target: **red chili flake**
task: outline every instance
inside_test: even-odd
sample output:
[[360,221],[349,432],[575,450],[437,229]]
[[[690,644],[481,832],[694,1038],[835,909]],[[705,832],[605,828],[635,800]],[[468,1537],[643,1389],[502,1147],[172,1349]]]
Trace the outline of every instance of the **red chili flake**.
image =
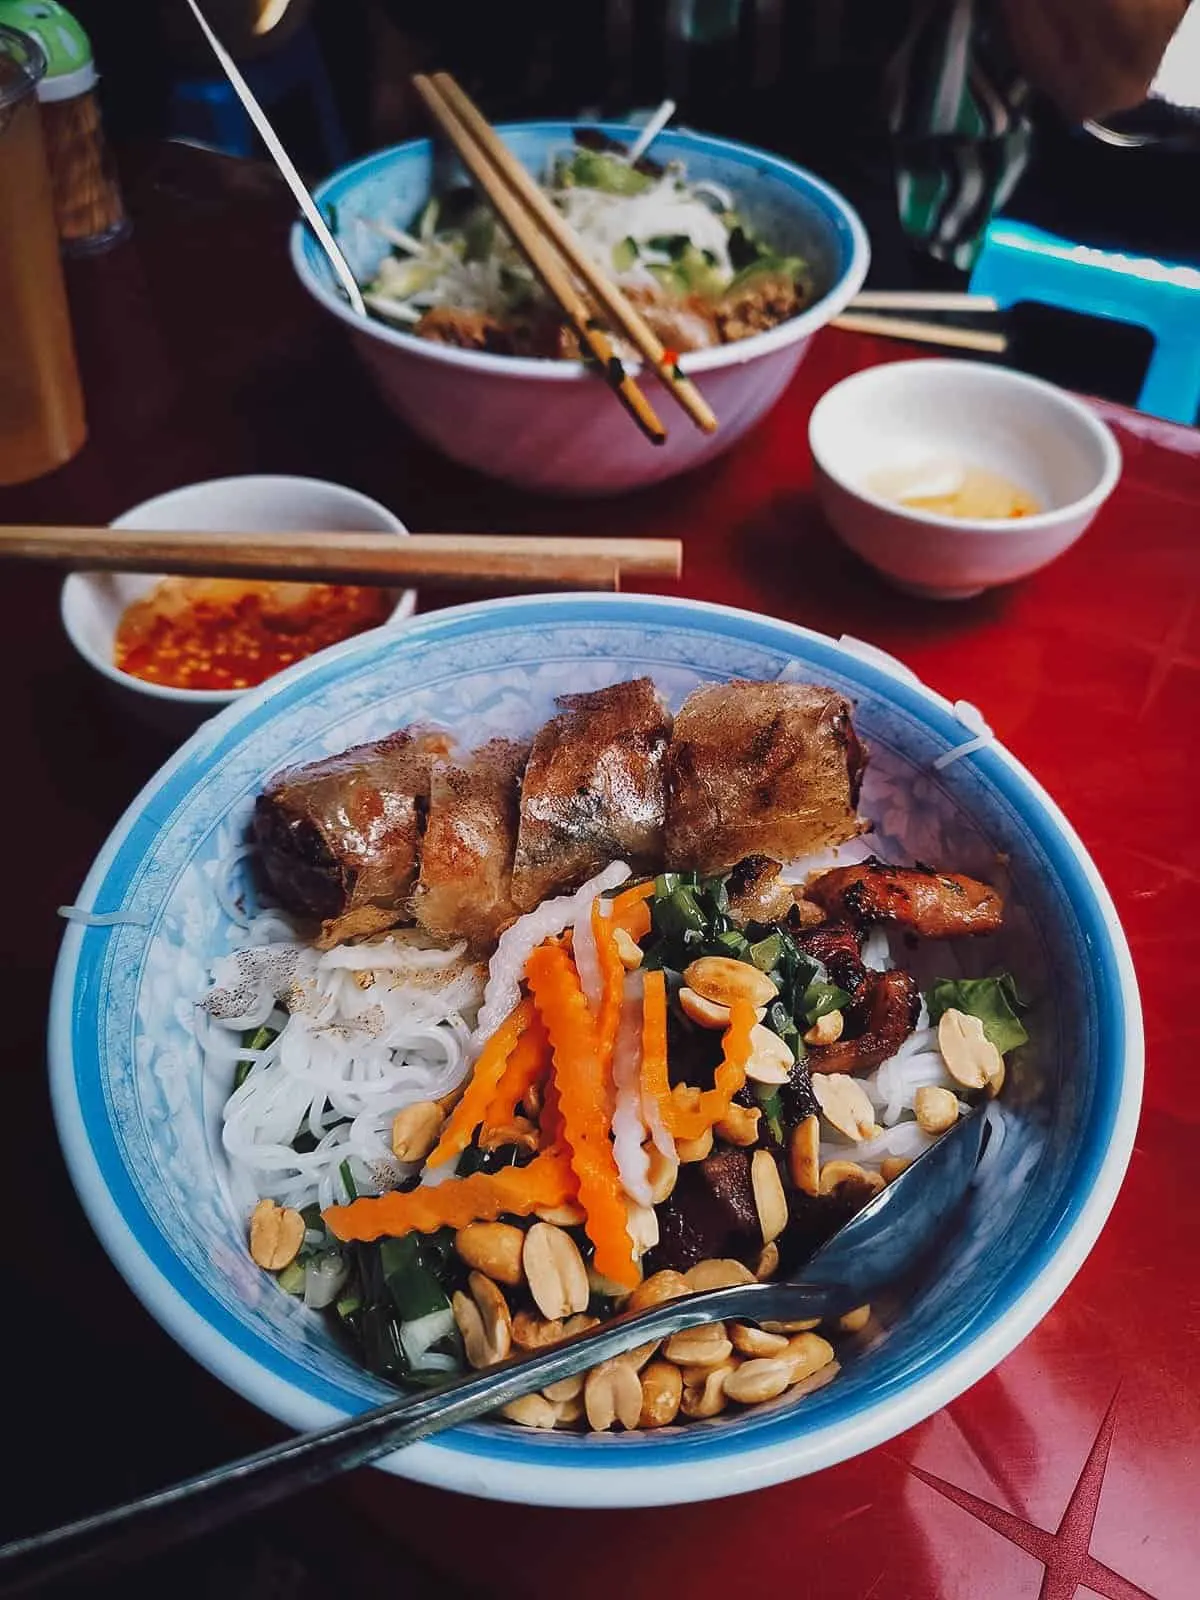
[[679,352],[673,349],[668,348],[664,349],[661,365],[671,368],[676,367],[679,361]]

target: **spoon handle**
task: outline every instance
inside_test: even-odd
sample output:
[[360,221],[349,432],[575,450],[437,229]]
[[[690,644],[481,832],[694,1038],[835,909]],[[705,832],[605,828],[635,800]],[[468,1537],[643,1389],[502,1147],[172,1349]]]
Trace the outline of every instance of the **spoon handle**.
[[[576,1338],[463,1377],[415,1399],[407,1397],[284,1442],[126,1504],[0,1548],[0,1588],[5,1594],[33,1588],[86,1563],[93,1574],[101,1562],[146,1556],[183,1539],[193,1537],[390,1452],[477,1417],[654,1339],[730,1316],[771,1316],[781,1285],[749,1284],[709,1291],[618,1318]],[[790,1285],[787,1316],[804,1315],[793,1308],[800,1287]],[[823,1290],[811,1290],[815,1316],[823,1306]]]

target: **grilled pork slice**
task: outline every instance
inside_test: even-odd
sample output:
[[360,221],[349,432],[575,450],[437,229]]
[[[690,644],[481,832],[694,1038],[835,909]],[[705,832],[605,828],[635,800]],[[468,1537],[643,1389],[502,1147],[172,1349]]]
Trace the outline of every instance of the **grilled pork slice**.
[[322,920],[319,947],[326,948],[352,937],[378,932],[407,919],[409,898],[418,869],[422,820],[429,794],[431,763],[449,750],[445,734],[411,728],[308,765],[287,769],[274,777],[257,800],[253,827],[264,875],[283,906],[298,915]]
[[518,911],[512,899],[512,867],[517,836],[520,779],[529,746],[496,739],[462,761],[435,760],[431,772],[429,810],[423,841],[420,873],[412,907],[418,923],[432,934],[443,939],[466,938],[476,949],[489,945]]
[[805,895],[823,907],[830,915],[844,917],[860,925],[887,921],[933,939],[995,932],[1003,922],[1003,900],[999,892],[983,882],[957,874],[941,874],[925,868],[899,868],[870,857],[866,862],[829,870],[808,881]]
[[534,739],[522,786],[519,829],[512,879],[513,900],[527,910],[552,893],[574,888],[615,859],[625,859],[634,871],[654,869],[662,862],[666,803],[665,757],[671,721],[649,678],[639,678],[589,693],[558,697],[561,714],[547,722]]
[[855,810],[866,756],[852,726],[850,702],[831,689],[812,684],[734,680],[693,690],[676,718],[668,758],[667,859],[671,867],[713,873],[727,870],[745,857],[761,854],[783,862],[850,839],[861,830]]

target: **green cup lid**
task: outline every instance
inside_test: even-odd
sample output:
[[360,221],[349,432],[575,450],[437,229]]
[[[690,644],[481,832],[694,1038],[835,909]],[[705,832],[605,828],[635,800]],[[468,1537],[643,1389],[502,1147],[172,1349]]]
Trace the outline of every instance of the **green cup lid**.
[[97,78],[90,42],[82,26],[57,0],[0,0],[0,23],[18,30],[34,38],[46,56],[48,69],[38,85],[38,98],[44,102],[74,98],[92,88]]

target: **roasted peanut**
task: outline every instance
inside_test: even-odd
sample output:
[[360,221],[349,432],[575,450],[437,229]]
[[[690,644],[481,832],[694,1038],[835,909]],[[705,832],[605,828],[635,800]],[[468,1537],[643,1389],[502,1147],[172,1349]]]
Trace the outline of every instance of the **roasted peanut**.
[[576,1374],[546,1386],[542,1392],[546,1399],[556,1404],[566,1402],[582,1395],[585,1379],[583,1374]]
[[593,1369],[587,1376],[584,1391],[584,1406],[589,1426],[594,1431],[607,1431],[618,1421],[626,1429],[637,1428],[642,1406],[642,1389],[639,1377],[632,1367],[619,1361],[608,1361]]
[[394,1115],[391,1131],[392,1151],[397,1160],[403,1162],[424,1162],[437,1143],[446,1116],[440,1104],[433,1101],[418,1101],[403,1108]]
[[777,996],[776,986],[769,976],[749,963],[722,956],[704,956],[690,963],[683,973],[684,984],[705,999],[727,1007],[735,1000],[745,1001],[756,1007],[767,1006]]
[[535,1151],[539,1148],[540,1138],[537,1128],[527,1118],[516,1116],[510,1122],[493,1126],[483,1126],[478,1135],[479,1150],[488,1151],[511,1145],[521,1149]]
[[734,1348],[743,1354],[758,1357],[772,1357],[780,1354],[788,1349],[788,1339],[783,1335],[770,1333],[761,1328],[744,1324],[734,1323],[729,1327],[729,1335]]
[[871,1308],[869,1303],[849,1311],[838,1318],[837,1325],[840,1331],[851,1334],[859,1333],[869,1322],[871,1315]]
[[758,1404],[774,1398],[783,1393],[791,1381],[792,1364],[784,1359],[750,1359],[727,1376],[724,1383],[724,1393],[726,1397],[742,1404]]
[[731,1361],[707,1371],[702,1387],[685,1385],[681,1399],[681,1411],[691,1419],[708,1419],[721,1413],[725,1408],[724,1385],[730,1373],[737,1369]]
[[540,1208],[534,1212],[539,1220],[564,1228],[582,1225],[586,1220],[586,1215],[582,1208],[568,1201],[561,1206]]
[[1006,1070],[1003,1056],[1001,1056],[995,1074],[989,1078],[988,1086],[991,1097],[997,1097],[1003,1088]]
[[523,1310],[516,1313],[512,1321],[512,1342],[521,1349],[535,1350],[560,1342],[566,1336],[562,1321],[558,1319],[545,1319],[528,1311]]
[[791,1336],[787,1353],[777,1358],[790,1364],[792,1371],[791,1383],[799,1382],[819,1370],[834,1359],[833,1346],[825,1339],[813,1332],[802,1332]]
[[468,1293],[456,1291],[452,1299],[452,1310],[463,1339],[465,1353],[469,1364],[476,1369],[486,1368],[506,1358],[510,1352],[512,1341],[512,1321],[507,1304],[499,1288],[481,1273],[473,1271],[468,1276]]
[[281,1271],[295,1259],[304,1241],[305,1223],[299,1211],[292,1208],[280,1207],[274,1200],[265,1198],[259,1201],[250,1216],[249,1245],[251,1257],[260,1267],[273,1272]]
[[631,1311],[641,1311],[690,1293],[693,1289],[684,1276],[670,1269],[664,1269],[647,1278],[633,1290],[628,1299],[625,1309]]
[[838,1009],[824,1014],[807,1030],[803,1037],[805,1044],[817,1047],[824,1046],[837,1042],[841,1037],[844,1025],[843,1013]]
[[696,1263],[683,1275],[689,1291],[695,1292],[755,1282],[755,1277],[743,1263],[733,1258],[715,1258]]
[[679,991],[678,996],[679,1005],[685,1016],[699,1026],[714,1030],[723,1030],[728,1026],[730,1013],[728,1006],[718,1004],[701,996],[685,984]]
[[713,1131],[710,1127],[696,1139],[676,1141],[676,1151],[681,1165],[704,1160],[712,1151],[714,1139]]
[[725,1116],[715,1124],[714,1133],[729,1144],[741,1147],[748,1147],[756,1143],[761,1112],[759,1107],[745,1107],[735,1102],[730,1105]]
[[925,1085],[917,1089],[914,1096],[914,1111],[918,1126],[926,1133],[937,1135],[947,1131],[958,1119],[958,1104],[956,1095],[945,1087]]
[[726,1337],[723,1323],[714,1323],[684,1330],[669,1337],[663,1348],[664,1357],[682,1367],[697,1369],[708,1369],[727,1363],[732,1353],[732,1342]]
[[746,1064],[746,1076],[753,1081],[770,1086],[779,1086],[788,1082],[794,1059],[788,1045],[770,1029],[757,1022],[751,1030],[751,1054]]
[[760,1253],[754,1268],[754,1276],[759,1281],[768,1281],[779,1268],[780,1256],[778,1247],[775,1241],[765,1245]]
[[645,1367],[640,1376],[642,1401],[638,1424],[642,1428],[654,1428],[668,1425],[674,1421],[679,1411],[683,1388],[682,1376],[678,1367],[666,1360],[655,1360]]
[[818,1327],[821,1321],[820,1317],[795,1321],[765,1321],[760,1324],[764,1331],[781,1334],[792,1335],[809,1331]]
[[659,1351],[661,1340],[653,1340],[624,1353],[618,1357],[614,1358],[632,1367],[635,1372],[640,1372],[646,1365]]
[[820,1141],[819,1118],[814,1114],[805,1118],[793,1129],[788,1146],[789,1170],[793,1184],[801,1192],[813,1197],[820,1193],[820,1171],[819,1148]]
[[885,1187],[881,1174],[866,1170],[856,1163],[843,1160],[834,1160],[825,1164],[820,1173],[820,1194],[825,1195],[837,1193],[843,1197],[861,1198],[864,1202]]
[[466,1264],[500,1283],[515,1287],[523,1282],[522,1253],[525,1235],[519,1228],[503,1223],[478,1222],[469,1224],[456,1233],[455,1250]]
[[987,1037],[980,1019],[950,1007],[940,1017],[937,1032],[939,1049],[949,1073],[960,1084],[969,1089],[983,1089],[1003,1072],[1003,1061],[997,1048]]
[[628,971],[636,970],[642,964],[643,954],[639,946],[625,929],[619,927],[614,930],[613,941],[622,966]]
[[573,1426],[584,1420],[584,1400],[582,1388],[580,1392],[569,1400],[557,1402],[555,1406],[557,1417],[556,1426],[564,1428]]
[[774,1157],[770,1151],[760,1149],[754,1153],[751,1163],[751,1180],[755,1205],[764,1244],[772,1242],[785,1230],[788,1219],[788,1210],[786,1197]]
[[626,1196],[625,1205],[627,1231],[631,1240],[635,1260],[640,1260],[641,1256],[656,1246],[659,1241],[659,1228],[658,1219],[653,1207],[641,1205]]
[[827,1122],[846,1137],[856,1142],[871,1138],[876,1132],[873,1106],[862,1085],[847,1073],[825,1074],[814,1072],[811,1077],[813,1093]]
[[911,1158],[893,1157],[887,1157],[882,1160],[880,1174],[885,1183],[890,1183],[900,1176],[912,1163]]
[[678,1176],[679,1162],[664,1155],[654,1144],[647,1146],[648,1173],[647,1177],[653,1205],[658,1205],[664,1202],[673,1192]]
[[577,1246],[568,1234],[551,1224],[540,1222],[533,1225],[524,1236],[522,1261],[527,1282],[534,1301],[545,1317],[552,1320],[585,1311],[590,1297],[587,1271]]
[[789,1398],[800,1398],[825,1386],[835,1378],[841,1370],[840,1363],[835,1359],[813,1373],[790,1386]]
[[556,1406],[541,1394],[531,1394],[523,1396],[501,1408],[501,1414],[509,1420],[526,1427],[541,1429],[553,1429],[558,1423],[558,1412]]

